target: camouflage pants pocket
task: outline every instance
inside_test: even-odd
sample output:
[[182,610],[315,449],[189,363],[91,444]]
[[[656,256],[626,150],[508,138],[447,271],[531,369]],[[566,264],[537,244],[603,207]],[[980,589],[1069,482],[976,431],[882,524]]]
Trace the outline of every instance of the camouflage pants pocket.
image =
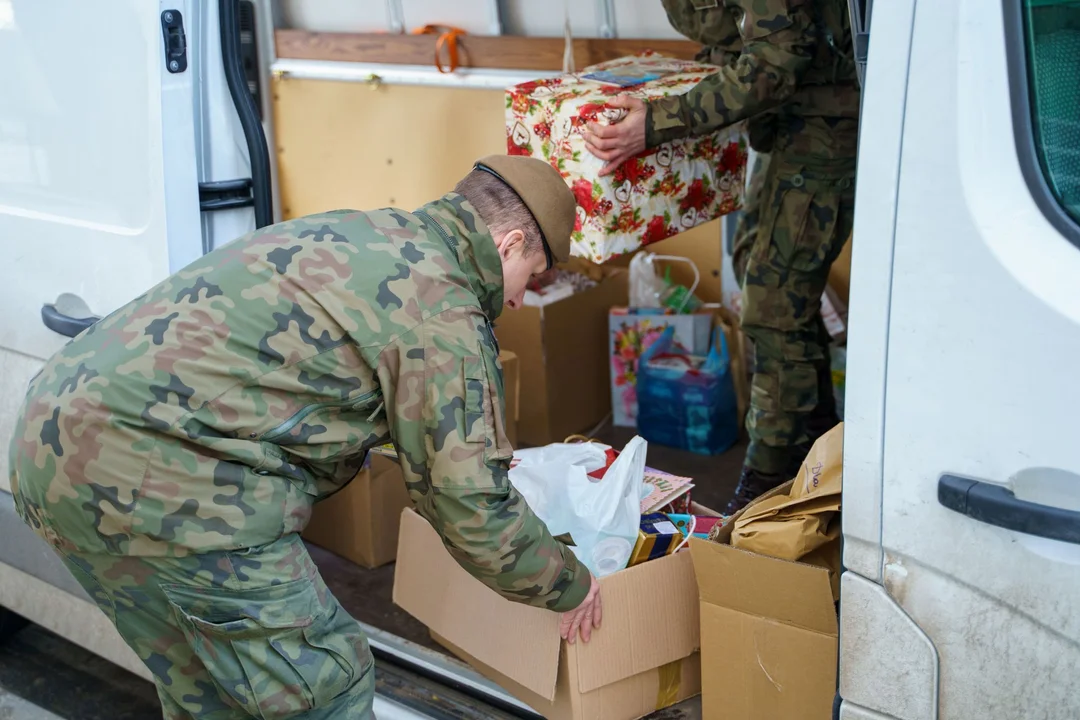
[[751,386],[751,408],[750,413],[754,427],[761,431],[757,435],[771,445],[784,445],[800,441],[801,423],[796,415],[813,411],[818,407],[819,397],[817,370],[812,364],[786,363],[781,366],[757,372],[753,376]]
[[161,585],[189,645],[221,691],[254,718],[273,720],[324,707],[349,688],[367,671],[371,654],[359,650],[366,647],[357,625],[331,598],[329,606],[321,604],[314,582],[307,578],[267,587],[237,590],[179,585]]
[[853,193],[850,177],[820,178],[807,170],[798,168],[781,160],[771,159],[766,169],[765,187],[759,201],[759,228],[751,253],[751,263],[769,268],[783,278],[789,274],[814,276],[827,275],[828,269],[839,253],[850,231]]

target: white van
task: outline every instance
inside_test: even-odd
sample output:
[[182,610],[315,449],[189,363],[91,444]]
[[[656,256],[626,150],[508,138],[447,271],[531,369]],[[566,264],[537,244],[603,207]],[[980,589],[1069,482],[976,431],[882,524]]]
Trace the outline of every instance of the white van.
[[[1080,717],[1080,448],[1073,424],[1080,400],[1080,224],[1080,0],[888,0],[870,8],[868,0],[851,0],[858,52],[866,61],[852,273],[845,424],[844,553],[837,716],[849,720],[1075,719]],[[272,3],[198,0],[0,0],[0,241],[5,257],[0,292],[0,447],[5,449],[27,382],[44,360],[79,330],[209,249],[280,216],[276,210],[268,75],[275,70]],[[146,671],[51,553],[15,516],[9,493],[0,493],[0,605],[147,678]],[[381,666],[405,667],[420,682],[455,687],[466,716],[528,715],[523,706],[458,662],[371,628]],[[423,704],[381,684],[379,717],[426,715]],[[646,3],[618,4],[597,2],[610,34],[616,8],[630,25]],[[336,63],[303,69],[359,79],[366,73]],[[326,3],[293,3],[291,12],[326,13]],[[0,452],[0,491],[7,486],[6,453]],[[494,73],[487,81],[513,83],[512,75]]]

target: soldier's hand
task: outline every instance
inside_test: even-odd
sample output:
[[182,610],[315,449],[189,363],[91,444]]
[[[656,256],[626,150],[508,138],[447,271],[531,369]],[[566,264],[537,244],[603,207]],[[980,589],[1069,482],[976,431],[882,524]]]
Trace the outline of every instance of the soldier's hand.
[[599,583],[595,577],[590,574],[591,586],[586,598],[576,609],[562,614],[560,625],[560,636],[571,644],[574,644],[579,633],[583,641],[588,643],[591,637],[592,629],[600,627],[602,618],[602,609]]
[[611,173],[626,160],[646,150],[646,123],[647,107],[643,100],[627,95],[617,95],[607,102],[608,107],[627,110],[627,114],[619,121],[610,125],[588,124],[583,133],[588,151],[606,163],[599,174],[603,176]]

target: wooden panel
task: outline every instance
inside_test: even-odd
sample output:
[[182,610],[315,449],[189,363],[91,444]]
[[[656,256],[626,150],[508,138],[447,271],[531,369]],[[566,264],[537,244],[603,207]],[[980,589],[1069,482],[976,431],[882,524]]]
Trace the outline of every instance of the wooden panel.
[[284,217],[289,218],[339,208],[366,209],[393,206],[411,210],[450,191],[479,156],[506,152],[504,94],[497,90],[382,85],[377,90],[366,84],[285,78],[272,81],[281,197]]
[[[276,33],[276,48],[278,58],[393,64],[434,65],[436,35],[415,35],[322,33],[280,28]],[[565,41],[561,38],[468,35],[460,38],[461,65],[466,67],[545,71],[561,71]],[[700,48],[698,44],[683,40],[599,39],[581,38],[573,40],[575,63],[578,68],[637,53],[648,49],[677,58],[692,59]]]

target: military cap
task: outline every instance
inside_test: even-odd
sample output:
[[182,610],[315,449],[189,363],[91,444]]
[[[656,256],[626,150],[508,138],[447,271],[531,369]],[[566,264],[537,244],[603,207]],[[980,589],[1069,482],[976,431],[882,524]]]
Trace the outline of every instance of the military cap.
[[548,163],[535,158],[504,155],[493,155],[482,158],[475,163],[475,169],[485,171],[497,177],[514,191],[530,211],[540,230],[549,269],[557,262],[564,262],[569,259],[571,235],[574,227],[576,215],[576,202],[575,197],[558,171]]

